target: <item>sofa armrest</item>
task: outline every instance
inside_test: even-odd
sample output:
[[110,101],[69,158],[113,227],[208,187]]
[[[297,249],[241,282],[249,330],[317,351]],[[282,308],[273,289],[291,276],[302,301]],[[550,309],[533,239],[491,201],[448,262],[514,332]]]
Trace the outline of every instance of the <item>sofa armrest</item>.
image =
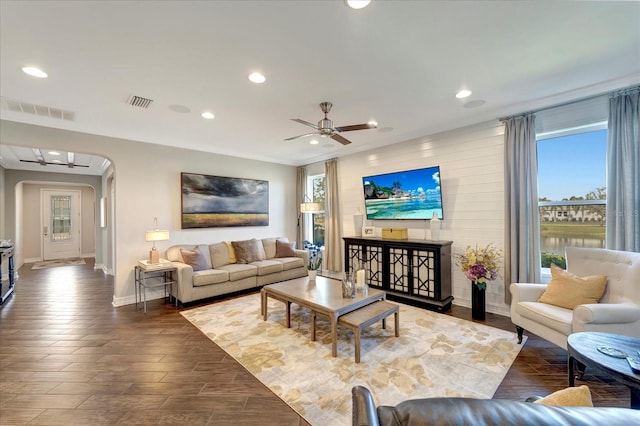
[[375,404],[373,397],[369,390],[365,387],[361,386],[354,386],[352,389],[352,426],[380,426]]
[[547,285],[545,284],[519,283],[511,283],[510,289],[512,296],[512,304],[515,304],[519,302],[536,302],[546,289]]
[[296,256],[303,259],[305,267],[307,267],[309,263],[309,253],[307,250],[295,249],[294,251]]
[[190,265],[183,263],[174,261],[172,263],[177,269],[176,279],[177,283],[177,289],[175,290],[173,295],[179,300],[184,303],[186,301],[190,301],[190,294],[192,293],[193,285],[193,269]]
[[577,306],[574,310],[573,317],[574,324],[579,323],[604,324],[615,324],[632,323],[640,320],[640,306],[632,303],[604,304],[597,304],[586,304]]

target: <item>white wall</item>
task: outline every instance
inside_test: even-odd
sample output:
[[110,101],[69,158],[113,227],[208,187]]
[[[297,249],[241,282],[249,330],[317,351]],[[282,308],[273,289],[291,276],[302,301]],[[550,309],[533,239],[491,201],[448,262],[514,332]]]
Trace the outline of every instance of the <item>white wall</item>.
[[[492,243],[501,249],[504,245],[504,191],[503,126],[497,120],[464,128],[340,158],[339,165],[342,228],[345,236],[355,235],[353,214],[365,211],[361,177],[377,174],[440,165],[444,215],[440,240],[453,240],[453,254],[463,252],[467,245],[480,246]],[[455,264],[452,276],[454,304],[471,307],[471,284]],[[500,278],[488,284],[487,297],[487,311],[508,315],[509,307],[504,302],[504,283]],[[381,227],[408,227],[410,239],[424,239],[429,233],[424,231],[428,221],[415,220],[389,221],[365,221],[370,226]]]
[[[296,218],[295,199],[296,172],[295,167],[151,144],[5,121],[1,121],[0,138],[3,144],[52,149],[60,149],[99,155],[107,158],[112,162],[114,170],[114,231],[116,245],[114,267],[114,305],[120,305],[134,302],[133,279],[133,269],[139,259],[147,257],[151,244],[144,241],[144,232],[152,228],[154,216],[158,218],[158,223],[161,228],[170,230],[170,241],[157,243],[157,247],[162,253],[172,244],[194,244],[257,237],[285,236],[295,241]],[[260,179],[269,181],[270,225],[265,227],[218,228],[181,230],[180,211],[181,205],[180,172],[188,172],[222,176]]]

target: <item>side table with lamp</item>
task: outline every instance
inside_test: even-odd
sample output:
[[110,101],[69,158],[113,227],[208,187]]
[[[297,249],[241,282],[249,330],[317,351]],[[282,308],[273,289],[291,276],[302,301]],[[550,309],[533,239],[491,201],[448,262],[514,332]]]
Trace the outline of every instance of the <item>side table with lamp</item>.
[[[140,260],[134,269],[136,309],[140,300],[143,305],[143,309],[145,313],[147,312],[146,305],[146,290],[160,287],[164,287],[164,294],[165,298],[169,295],[169,300],[171,301],[173,285],[176,281],[174,274],[177,274],[177,269],[172,262],[160,258],[159,252],[156,248],[155,241],[165,241],[169,240],[169,230],[159,230],[157,222],[157,218],[154,218],[154,229],[150,231],[145,231],[145,240],[153,242],[153,246],[149,253],[149,259]],[[177,307],[177,298],[175,298],[175,303]],[[167,287],[169,287],[169,291],[167,293]]]

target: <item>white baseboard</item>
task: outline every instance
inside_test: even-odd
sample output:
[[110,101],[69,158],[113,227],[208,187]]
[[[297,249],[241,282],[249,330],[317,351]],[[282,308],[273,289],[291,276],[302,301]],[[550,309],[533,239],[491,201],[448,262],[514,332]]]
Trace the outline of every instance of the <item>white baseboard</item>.
[[[113,297],[112,304],[114,307],[118,307],[128,305],[135,304],[136,300],[135,299],[135,295],[130,295],[123,297],[119,298]],[[157,299],[161,299],[165,297],[164,289],[160,289],[156,290],[146,290],[146,298],[147,302]]]
[[82,254],[81,257],[84,258],[95,258],[95,253],[90,253],[86,254]]
[[102,271],[105,275],[113,275],[113,271],[110,269],[105,266],[107,265],[101,264],[95,264],[94,266],[94,270],[98,270]]
[[24,263],[33,263],[42,261],[42,257],[37,257],[35,258],[26,258],[24,259]]

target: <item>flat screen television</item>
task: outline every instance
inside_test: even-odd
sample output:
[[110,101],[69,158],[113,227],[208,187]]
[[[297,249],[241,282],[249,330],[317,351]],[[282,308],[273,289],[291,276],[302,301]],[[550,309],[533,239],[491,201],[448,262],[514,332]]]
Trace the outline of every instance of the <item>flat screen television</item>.
[[434,211],[439,219],[443,219],[443,209],[440,182],[440,170],[438,166],[419,169],[395,172],[378,175],[362,177],[367,220],[406,219],[432,219]]

